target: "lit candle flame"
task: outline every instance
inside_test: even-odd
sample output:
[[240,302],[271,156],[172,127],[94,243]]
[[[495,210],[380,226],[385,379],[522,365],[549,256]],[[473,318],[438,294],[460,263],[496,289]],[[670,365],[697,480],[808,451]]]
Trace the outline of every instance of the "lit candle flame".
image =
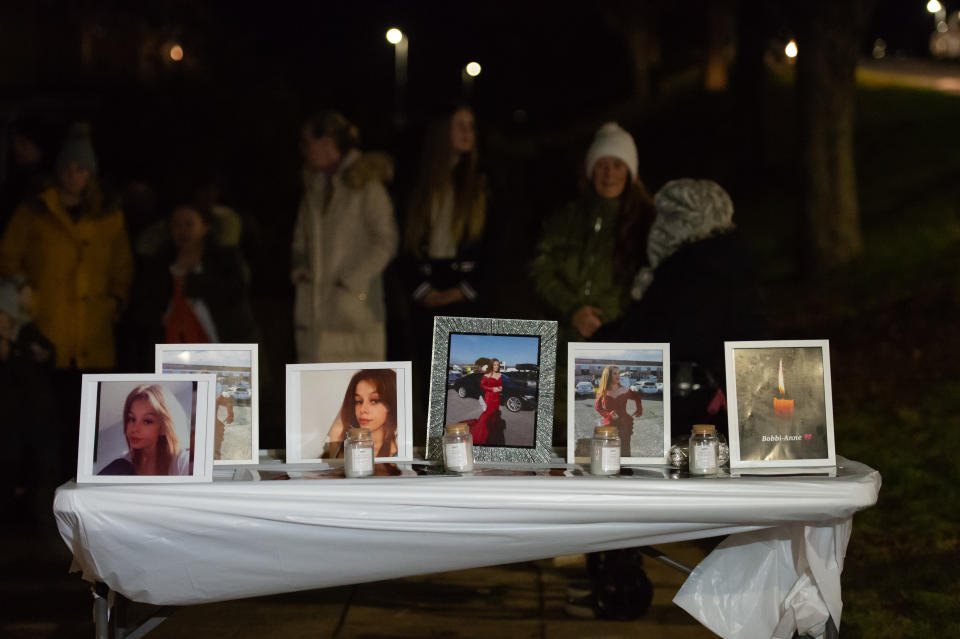
[[785,393],[784,380],[783,373],[782,358],[779,363],[778,382],[779,392],[781,396],[786,394]]

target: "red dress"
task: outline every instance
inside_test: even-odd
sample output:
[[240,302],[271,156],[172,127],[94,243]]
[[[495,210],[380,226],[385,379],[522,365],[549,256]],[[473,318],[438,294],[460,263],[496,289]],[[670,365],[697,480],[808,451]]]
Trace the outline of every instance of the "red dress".
[[473,437],[473,444],[482,445],[486,443],[489,435],[489,423],[491,419],[495,419],[495,415],[499,412],[501,393],[491,390],[502,386],[502,377],[497,379],[484,375],[481,379],[480,385],[484,393],[484,400],[486,404],[486,408],[477,421],[471,428],[471,433]]
[[[630,439],[633,433],[634,417],[627,410],[627,401],[633,399],[636,403],[638,413],[642,413],[642,402],[640,394],[621,386],[608,390],[606,398],[596,400],[595,409],[603,418],[604,425],[617,425],[621,443],[622,456],[630,456]],[[617,416],[612,416],[615,411]]]

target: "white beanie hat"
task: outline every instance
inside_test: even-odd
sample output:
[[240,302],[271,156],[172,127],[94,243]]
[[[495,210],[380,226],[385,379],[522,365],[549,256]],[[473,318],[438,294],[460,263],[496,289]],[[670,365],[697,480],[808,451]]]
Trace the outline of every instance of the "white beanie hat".
[[608,122],[598,130],[586,155],[586,175],[591,178],[595,164],[600,158],[610,156],[619,159],[625,163],[629,170],[631,177],[636,178],[638,170],[638,151],[632,136],[615,122]]

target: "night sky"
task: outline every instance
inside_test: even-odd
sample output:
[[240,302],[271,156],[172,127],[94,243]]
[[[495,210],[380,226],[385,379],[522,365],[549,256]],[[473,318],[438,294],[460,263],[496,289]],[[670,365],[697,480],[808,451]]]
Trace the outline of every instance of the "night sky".
[[[415,131],[436,105],[461,96],[460,69],[473,59],[484,66],[472,96],[482,124],[497,125],[508,133],[549,131],[629,97],[635,87],[623,25],[649,24],[659,38],[658,73],[665,75],[698,62],[703,53],[709,2],[586,3],[492,2],[474,5],[452,2],[261,3],[164,1],[133,4],[119,1],[55,2],[7,2],[0,10],[0,110],[39,109],[61,119],[92,118],[107,172],[121,179],[136,173],[170,172],[171,165],[204,164],[247,156],[247,163],[261,164],[264,155],[295,169],[296,126],[304,114],[328,105],[340,109],[360,125],[367,145],[401,152],[408,143],[394,128],[393,48],[383,37],[389,26],[400,27],[409,38],[409,82],[405,95],[408,129]],[[919,1],[880,0],[862,47],[866,54],[876,37],[884,37],[892,54],[925,55],[933,20]],[[732,2],[742,12],[763,6],[761,26],[774,46],[792,35],[782,3]],[[164,55],[172,42],[183,46],[184,61],[172,64]]]

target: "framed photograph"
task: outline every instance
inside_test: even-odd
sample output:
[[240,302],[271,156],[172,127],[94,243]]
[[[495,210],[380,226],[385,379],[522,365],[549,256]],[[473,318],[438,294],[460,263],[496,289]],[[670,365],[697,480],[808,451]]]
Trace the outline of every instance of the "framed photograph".
[[829,347],[828,340],[799,340],[790,341],[725,342],[725,358],[727,382],[731,468],[789,467],[808,466],[836,466]]
[[438,461],[442,456],[442,438],[447,424],[467,423],[473,437],[475,461],[513,463],[549,463],[552,458],[552,432],[556,354],[557,323],[550,321],[439,317],[435,318],[426,458]]
[[305,364],[286,365],[286,462],[291,463],[324,461],[343,457],[343,442],[348,429],[355,427],[369,428],[373,437],[376,461],[412,461],[412,391],[410,362],[365,362],[359,363]]
[[101,375],[83,375],[77,477],[77,482],[135,483],[210,482],[213,476],[212,452],[216,378],[213,374],[172,375],[149,374],[128,375],[105,374]]
[[156,344],[156,373],[169,374],[216,374],[215,407],[213,454],[214,465],[259,464],[258,355],[258,344]]
[[621,446],[621,464],[665,464],[670,446],[670,353],[668,343],[568,343],[567,404],[567,463],[588,463],[590,456],[590,443],[596,426],[617,425]]

